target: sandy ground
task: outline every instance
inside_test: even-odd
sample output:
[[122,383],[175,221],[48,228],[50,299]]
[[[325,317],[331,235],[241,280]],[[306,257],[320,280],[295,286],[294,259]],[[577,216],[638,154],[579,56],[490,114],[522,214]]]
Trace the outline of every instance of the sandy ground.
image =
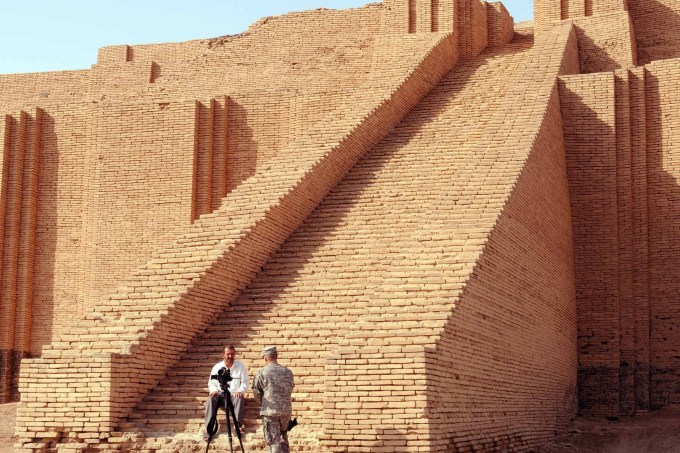
[[667,409],[650,414],[631,418],[627,417],[612,421],[597,419],[577,418],[566,432],[558,436],[555,442],[540,449],[539,453],[680,453],[680,409]]
[[14,443],[14,437],[13,439],[14,432],[16,409],[17,403],[11,403],[7,404],[0,404],[0,453],[14,453],[13,445]]
[[[595,419],[580,418],[574,421],[566,432],[558,436],[555,442],[540,449],[538,453],[680,453],[680,409],[658,411],[650,415],[631,418],[624,418],[614,421]],[[13,437],[16,409],[16,403],[0,404],[0,453],[14,453],[13,445],[14,441]]]

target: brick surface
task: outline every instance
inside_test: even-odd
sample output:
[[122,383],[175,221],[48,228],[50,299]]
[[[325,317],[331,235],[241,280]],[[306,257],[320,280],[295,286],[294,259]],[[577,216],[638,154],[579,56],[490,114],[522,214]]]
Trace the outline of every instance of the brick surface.
[[628,415],[673,404],[677,397],[676,387],[678,363],[672,347],[678,317],[668,297],[676,280],[670,263],[673,246],[673,216],[669,214],[674,184],[667,176],[674,166],[672,156],[674,152],[673,128],[676,90],[671,88],[678,66],[674,59],[628,70],[562,78],[560,86],[573,216],[577,298],[579,310],[579,402],[582,413],[613,416]]
[[679,47],[680,41],[677,31],[680,26],[680,2],[676,0],[628,0],[628,4],[632,21],[634,25],[636,37],[638,44],[638,57],[641,64],[646,64],[656,60],[680,57]]
[[615,78],[613,73],[603,73],[562,79],[560,86],[565,127],[564,135],[570,186],[574,234],[574,245],[579,335],[579,400],[582,409],[600,415],[618,415],[620,353],[619,246],[618,239],[617,190],[616,127]]
[[[425,35],[381,38],[373,63],[381,72],[381,77],[370,80],[364,91],[355,95],[355,101],[342,104],[319,123],[269,161],[269,169],[253,176],[234,190],[215,213],[203,216],[130,277],[77,326],[73,325],[44,351],[41,359],[23,363],[22,400],[42,399],[28,384],[44,375],[43,369],[63,370],[63,388],[81,389],[71,392],[71,408],[79,401],[91,401],[99,408],[83,419],[74,413],[56,418],[61,431],[79,430],[81,439],[89,439],[88,434],[109,431],[158,377],[146,369],[149,363],[157,363],[160,374],[222,306],[214,303],[216,297],[226,305],[242,285],[249,281],[253,272],[287,236],[362,153],[392,128],[456,61],[455,42],[452,35]],[[92,399],[88,396],[93,389],[78,384],[89,380],[101,384],[101,393]],[[36,414],[36,421],[54,419],[55,408]],[[418,49],[410,59],[405,59],[395,50],[409,48]],[[96,361],[101,366],[84,368],[68,364]],[[18,427],[23,436],[31,436],[32,426]],[[77,354],[72,349],[75,344],[79,344]]]
[[624,10],[620,12],[604,13],[596,16],[577,18],[573,20],[579,36],[579,47],[582,73],[600,72],[611,71],[616,69],[633,67],[636,63],[636,48],[634,38],[634,34],[629,16]]
[[650,395],[650,408],[657,408],[676,403],[680,397],[677,385],[680,369],[677,349],[679,317],[673,295],[677,290],[677,270],[672,264],[676,240],[676,224],[678,220],[673,213],[677,197],[677,168],[675,161],[678,152],[676,139],[677,115],[668,113],[676,111],[680,97],[674,82],[680,67],[677,59],[656,62],[645,67],[646,74],[645,85],[647,132],[647,158],[649,231],[650,327],[651,382]]
[[[317,452],[524,451],[537,448],[577,414],[617,417],[680,404],[678,345],[676,199],[679,94],[675,0],[535,1],[535,24],[516,29],[504,5],[468,0],[388,0],[356,9],[307,11],[259,20],[243,34],[178,43],[105,46],[89,70],[0,76],[0,144],[0,401],[21,399],[17,421],[20,452],[184,451],[202,447],[196,438],[201,422],[207,370],[225,343],[234,343],[254,373],[263,344],[280,344],[283,362],[298,376],[293,409],[305,422],[291,434],[294,448]],[[255,405],[247,395],[247,450],[264,451]],[[228,448],[222,435],[215,447]]]

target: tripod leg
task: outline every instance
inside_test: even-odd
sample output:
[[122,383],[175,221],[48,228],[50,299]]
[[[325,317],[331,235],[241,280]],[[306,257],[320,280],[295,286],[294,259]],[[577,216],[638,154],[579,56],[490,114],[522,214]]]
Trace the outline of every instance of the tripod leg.
[[234,421],[234,423],[235,431],[241,447],[242,453],[246,453],[245,452],[243,444],[241,437],[240,424],[235,413],[235,409],[233,403],[233,401],[229,397],[228,403],[228,407]]
[[[233,453],[233,444],[231,428],[230,417],[230,410],[232,407],[231,396],[229,392],[225,392],[225,404],[226,420],[227,430],[230,448],[230,452]],[[234,410],[231,410],[232,415]],[[234,420],[235,424],[237,422]]]

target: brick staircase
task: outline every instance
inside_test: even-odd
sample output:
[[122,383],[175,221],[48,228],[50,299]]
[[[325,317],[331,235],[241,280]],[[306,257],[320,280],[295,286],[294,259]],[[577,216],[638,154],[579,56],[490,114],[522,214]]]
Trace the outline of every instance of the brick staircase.
[[[503,103],[509,77],[521,68],[532,43],[532,35],[519,33],[511,45],[489,51],[453,69],[425,99],[400,123],[398,127],[359,163],[271,259],[239,298],[230,304],[171,369],[159,385],[150,392],[121,426],[126,436],[143,435],[149,440],[199,433],[203,420],[203,404],[206,394],[206,373],[218,359],[224,344],[235,343],[241,360],[249,365],[251,377],[262,364],[257,352],[263,344],[280,344],[282,363],[293,367],[296,377],[296,389],[293,396],[295,414],[300,416],[304,427],[292,434],[294,441],[315,446],[322,431],[326,358],[338,348],[339,340],[349,333],[361,316],[370,315],[369,301],[386,284],[364,273],[367,268],[389,268],[398,257],[394,244],[414,249],[422,245],[417,236],[422,214],[407,207],[418,203],[419,194],[440,190],[450,176],[466,166],[466,150],[474,149],[483,138],[480,134]],[[258,424],[256,403],[247,399],[248,438],[254,443],[260,434],[253,435]],[[422,146],[434,142],[444,144],[445,150]],[[412,219],[412,232],[404,229]]]
[[[497,305],[512,303],[520,315],[533,307],[514,298],[522,292],[511,282],[499,289],[503,298],[466,302],[465,296],[480,288],[479,279],[497,274],[485,270],[515,260],[493,260],[509,244],[523,241],[523,227],[545,232],[547,246],[540,248],[546,261],[566,262],[561,245],[552,246],[553,235],[569,236],[541,222],[546,211],[568,221],[558,157],[562,141],[555,77],[578,70],[576,38],[571,24],[557,25],[532,47],[532,33],[520,33],[512,44],[470,58],[452,70],[459,56],[455,34],[384,35],[378,38],[371,77],[353,96],[283,149],[264,167],[224,198],[220,207],[183,230],[70,330],[22,367],[22,398],[31,405],[19,408],[19,418],[26,420],[28,406],[35,422],[17,426],[25,451],[37,451],[47,444],[59,451],[173,450],[173,441],[195,443],[202,422],[207,372],[226,343],[234,343],[253,375],[261,362],[256,352],[265,344],[281,345],[281,362],[292,367],[297,379],[293,408],[303,425],[291,437],[307,451],[364,451],[372,446],[412,449],[423,444],[442,452],[465,427],[468,441],[483,432],[515,437],[509,420],[525,406],[504,398],[502,407],[468,412],[464,393],[451,391],[451,376],[441,372],[456,364],[468,383],[478,382],[500,393],[512,391],[518,367],[503,369],[512,379],[488,382],[478,379],[499,361],[497,357],[467,369],[454,361],[474,346],[482,355],[493,349],[496,331],[486,331],[488,316],[509,317]],[[505,339],[498,349],[514,353],[516,363],[538,364],[522,355],[526,339],[551,337],[550,322],[534,319],[525,326],[511,329],[520,347]],[[513,449],[531,444],[555,427],[548,422],[525,428],[511,444]],[[535,390],[551,405],[553,396],[564,394],[563,383],[549,375]],[[50,375],[45,370],[55,371],[54,396],[69,403],[53,408],[39,391]],[[249,399],[247,444],[258,448],[257,409]],[[202,180],[195,198],[203,206],[196,214],[212,208],[212,181]],[[519,269],[529,281],[545,270],[526,267]],[[212,152],[216,135],[195,148]],[[537,294],[531,302],[541,306],[551,295]],[[493,236],[496,227],[513,223],[513,216],[522,220]],[[512,204],[508,200],[516,193],[529,198]],[[539,314],[547,319],[558,311],[552,307]],[[489,414],[508,415],[498,423]],[[86,405],[89,412],[65,409]],[[561,204],[553,214],[550,204],[556,200]],[[549,279],[559,265],[544,271]],[[460,415],[453,427],[449,414]],[[522,260],[531,255],[520,247]],[[523,172],[530,160],[534,170]],[[481,421],[489,426],[469,428]],[[479,264],[490,243],[485,263]],[[477,48],[473,39],[466,48]]]
[[[456,63],[455,37],[449,33],[382,37],[373,61],[374,72],[384,75],[368,81],[362,89],[281,151],[263,170],[247,180],[225,198],[218,210],[202,216],[194,223],[178,232],[175,240],[153,254],[149,261],[126,279],[114,292],[103,300],[75,326],[43,350],[42,358],[23,361],[20,389],[24,401],[44,399],[33,379],[47,379],[46,368],[61,369],[59,384],[50,380],[59,394],[75,404],[83,397],[97,408],[82,417],[75,411],[62,411],[48,405],[32,416],[51,426],[49,431],[41,431],[35,424],[16,428],[28,450],[50,438],[60,443],[65,433],[80,433],[65,440],[66,448],[80,448],[79,444],[99,444],[138,403],[140,398],[155,386],[200,331],[236,297],[271,255],[299,225],[365,152],[374,147],[437,83]],[[94,381],[104,390],[95,394],[87,391]],[[19,417],[23,416],[24,407],[19,407]],[[405,59],[402,51],[411,52]]]

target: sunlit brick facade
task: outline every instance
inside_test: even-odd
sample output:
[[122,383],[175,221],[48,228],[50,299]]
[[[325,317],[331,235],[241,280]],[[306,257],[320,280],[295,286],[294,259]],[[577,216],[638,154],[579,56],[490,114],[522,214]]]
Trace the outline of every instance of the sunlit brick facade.
[[[680,204],[680,50],[680,0],[536,1],[534,24],[515,24],[503,5],[472,0],[388,0],[356,9],[309,11],[262,19],[240,35],[180,43],[104,47],[89,70],[0,76],[2,167],[0,187],[0,402],[21,400],[16,420],[19,452],[192,451],[205,447],[200,437],[207,373],[225,344],[233,343],[253,374],[261,366],[260,347],[275,343],[297,378],[292,407],[303,423],[290,434],[294,448],[315,452],[410,452],[527,451],[549,440],[578,413],[600,416],[633,415],[680,403],[680,252],[675,201]],[[247,394],[246,451],[264,451],[255,401]],[[221,435],[214,448],[226,447]]]

